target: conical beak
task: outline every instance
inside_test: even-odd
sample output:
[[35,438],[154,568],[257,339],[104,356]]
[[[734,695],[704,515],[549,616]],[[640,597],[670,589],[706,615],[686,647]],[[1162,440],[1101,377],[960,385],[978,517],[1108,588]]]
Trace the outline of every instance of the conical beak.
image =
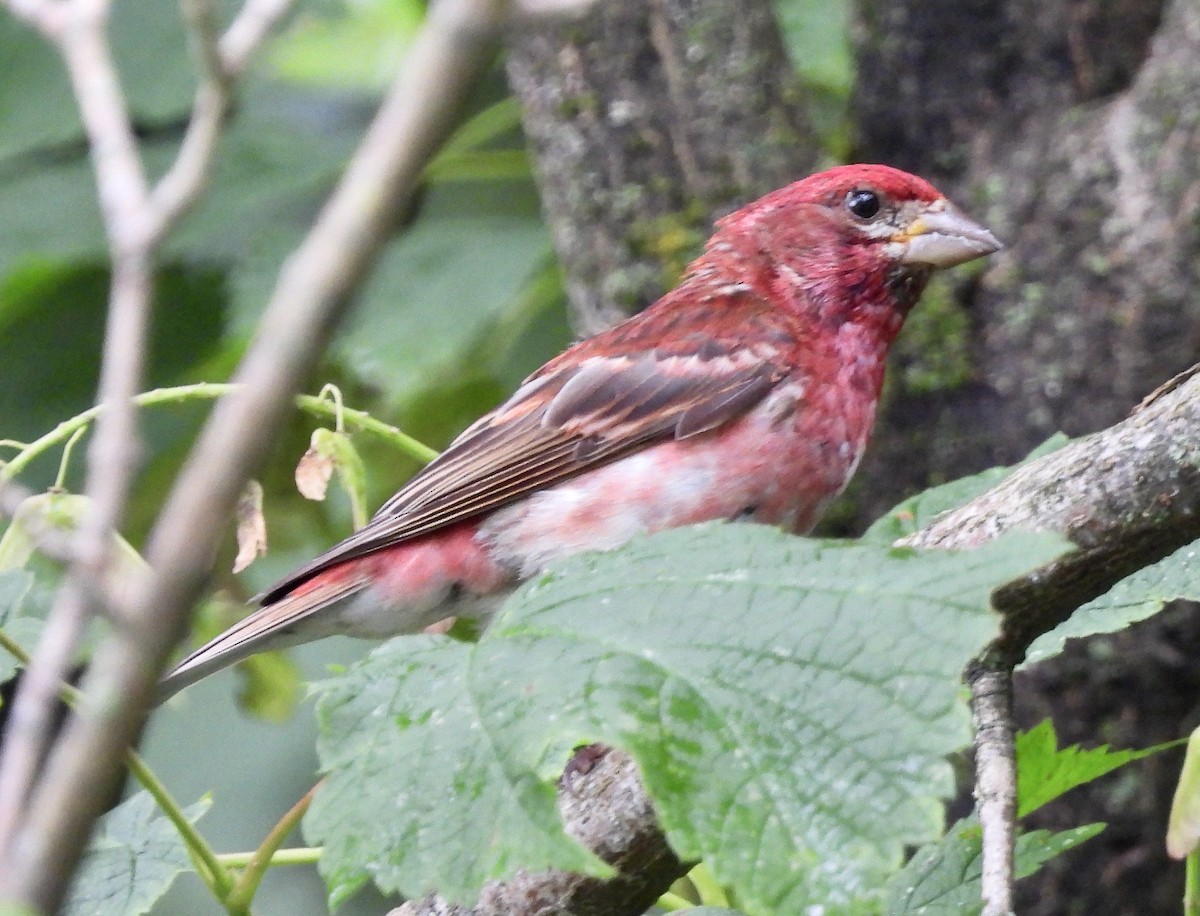
[[898,258],[903,263],[931,265],[940,268],[951,267],[997,251],[1003,246],[989,230],[967,217],[943,199],[932,204],[903,231],[892,237],[890,241],[903,246]]

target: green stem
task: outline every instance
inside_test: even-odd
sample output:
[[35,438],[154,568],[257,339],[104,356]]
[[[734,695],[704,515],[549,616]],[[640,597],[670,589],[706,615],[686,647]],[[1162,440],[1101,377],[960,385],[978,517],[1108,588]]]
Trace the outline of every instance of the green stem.
[[657,907],[669,912],[680,911],[695,908],[696,904],[680,895],[671,892],[667,892],[660,896],[656,902]]
[[1183,910],[1184,916],[1200,916],[1200,849],[1195,849],[1186,856],[1185,875],[1185,883],[1183,903]]
[[[315,864],[320,858],[323,852],[323,847],[296,847],[277,850],[270,858],[268,867],[304,865]],[[252,851],[217,854],[216,860],[226,868],[245,868],[258,853],[258,850]]]
[[58,490],[64,490],[66,477],[72,452],[75,445],[85,432],[85,428],[80,428],[70,436],[63,449],[58,472],[55,481],[54,488]]
[[[103,412],[103,405],[98,405],[58,424],[54,429],[30,443],[24,445],[13,458],[0,466],[0,480],[13,479],[38,457],[92,423]],[[437,452],[393,426],[374,419],[366,412],[342,407],[342,416],[350,425],[381,438],[418,461],[427,462],[436,457]],[[157,389],[137,395],[132,401],[139,407],[147,407],[198,400],[212,400],[233,392],[238,386],[227,383],[198,383],[191,385]],[[309,395],[297,395],[296,400],[297,407],[312,415],[322,418],[337,417],[335,406],[320,398]],[[4,440],[7,445],[17,445],[9,440]]]
[[187,817],[185,813],[158,778],[139,755],[131,749],[126,752],[126,764],[133,775],[155,800],[159,807],[176,828],[188,849],[197,867],[197,872],[215,896],[229,907],[228,901],[235,886],[233,875],[219,860],[216,853]]
[[[427,463],[437,457],[438,452],[395,427],[373,418],[366,412],[342,406],[340,409],[343,420],[350,426],[372,434],[386,441],[398,450],[423,463]],[[326,401],[311,395],[297,395],[296,400],[297,407],[309,413],[323,418],[333,417],[336,421],[337,415],[335,406]]]
[[286,838],[297,825],[309,806],[321,783],[318,782],[291,808],[269,832],[244,868],[233,890],[226,899],[226,905],[230,913],[249,916],[249,906],[262,879],[272,862],[274,856]]
[[21,646],[11,639],[6,632],[0,629],[0,647],[16,658],[21,666],[27,666],[29,662],[29,656]]
[[700,862],[689,872],[688,877],[696,889],[700,897],[700,901],[703,905],[718,907],[728,907],[730,903],[725,893],[706,863]]

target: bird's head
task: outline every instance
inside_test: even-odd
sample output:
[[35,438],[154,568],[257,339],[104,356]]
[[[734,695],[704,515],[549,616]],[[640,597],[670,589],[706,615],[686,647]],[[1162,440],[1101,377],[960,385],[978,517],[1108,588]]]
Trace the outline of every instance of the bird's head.
[[997,251],[1002,246],[990,231],[961,212],[928,182],[921,178],[888,166],[859,164],[837,167],[801,180],[777,192],[781,204],[804,212],[814,205],[825,210],[832,222],[844,228],[843,238],[876,249],[889,260],[897,263],[942,268],[954,266]]
[[805,178],[771,193],[720,220],[704,261],[722,274],[735,274],[776,302],[791,302],[793,308],[836,322],[873,314],[892,324],[891,314],[903,317],[919,297],[932,271],[963,263],[999,250],[1001,245],[988,229],[964,215],[926,180],[888,166],[859,164],[837,167]]

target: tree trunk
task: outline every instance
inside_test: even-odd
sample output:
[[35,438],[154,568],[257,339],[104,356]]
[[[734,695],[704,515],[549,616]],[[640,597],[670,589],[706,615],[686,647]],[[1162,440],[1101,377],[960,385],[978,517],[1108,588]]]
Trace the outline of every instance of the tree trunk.
[[544,208],[564,270],[576,329],[590,334],[649,304],[671,287],[707,237],[715,217],[811,171],[816,147],[802,113],[800,85],[789,63],[768,1],[739,0],[735,16],[729,0],[649,0],[649,2],[597,2],[582,20],[539,23],[513,32],[508,57],[509,79],[522,104],[524,124],[533,152]]

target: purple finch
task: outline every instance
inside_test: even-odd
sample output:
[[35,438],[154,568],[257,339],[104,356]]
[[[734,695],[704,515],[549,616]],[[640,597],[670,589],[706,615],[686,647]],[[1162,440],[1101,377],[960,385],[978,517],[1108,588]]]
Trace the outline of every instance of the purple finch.
[[713,519],[758,521],[796,532],[808,531],[854,473],[872,430],[888,349],[935,268],[952,266],[998,250],[993,234],[956,210],[929,182],[880,164],[833,168],[777,190],[720,220],[702,255],[690,267],[680,284],[641,314],[575,345],[531,375],[510,399],[474,423],[379,510],[370,523],[263,594],[260,608],[185,659],[163,682],[164,696],[253,653],[335,634],[377,637],[416,631],[444,617],[485,614],[517,583],[570,553],[617,548],[635,535]]

